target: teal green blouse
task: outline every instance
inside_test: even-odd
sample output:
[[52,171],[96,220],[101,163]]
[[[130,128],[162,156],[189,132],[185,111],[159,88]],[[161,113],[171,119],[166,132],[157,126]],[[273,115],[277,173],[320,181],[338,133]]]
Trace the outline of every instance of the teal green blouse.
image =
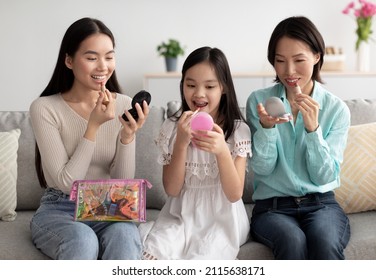
[[291,109],[287,99],[284,86],[279,83],[271,87],[254,91],[248,98],[246,109],[246,117],[252,133],[252,151],[253,155],[249,163],[254,172],[254,189],[253,200],[266,199],[272,197],[292,196],[297,197],[310,193],[332,191],[340,185],[340,165],[343,160],[343,153],[346,145],[348,129],[350,125],[350,112],[346,104],[339,98],[329,92],[319,83],[315,81],[312,97],[320,104],[319,119],[319,127],[315,132],[307,133],[304,126],[302,115],[298,113],[295,125],[293,121],[277,125],[270,129],[265,129],[260,125],[256,107],[258,103],[264,103],[267,98],[273,96],[281,98],[287,112],[291,113]]

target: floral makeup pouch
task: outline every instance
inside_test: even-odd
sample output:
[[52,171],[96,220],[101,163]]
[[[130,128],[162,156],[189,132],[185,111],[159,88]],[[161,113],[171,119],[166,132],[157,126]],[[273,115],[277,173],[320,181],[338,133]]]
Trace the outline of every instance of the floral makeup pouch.
[[76,221],[121,221],[146,222],[146,189],[153,187],[146,179],[108,179],[106,180],[78,180],[74,181],[72,187],[69,200],[76,201],[75,218]]

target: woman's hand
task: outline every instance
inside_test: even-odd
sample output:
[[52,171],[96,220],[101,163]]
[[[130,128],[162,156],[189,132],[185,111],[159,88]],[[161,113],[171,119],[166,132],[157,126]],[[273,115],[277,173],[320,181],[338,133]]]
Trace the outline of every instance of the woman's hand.
[[132,142],[137,131],[139,129],[143,126],[146,120],[149,113],[149,107],[146,101],[143,101],[143,105],[142,109],[141,107],[137,102],[135,106],[138,115],[138,119],[137,122],[127,110],[123,113],[128,117],[128,121],[126,121],[121,117],[123,116],[118,116],[119,120],[122,124],[123,127],[121,131],[121,140],[122,144],[128,144]]
[[302,115],[305,127],[307,132],[311,132],[315,131],[318,127],[319,126],[318,119],[319,111],[320,107],[318,102],[317,102],[310,96],[306,94],[298,94],[295,99],[296,104],[298,109]]
[[[114,119],[115,115],[115,102],[110,91],[108,89],[104,89],[104,92],[99,92],[99,97],[96,103],[96,105],[91,113],[89,120],[89,122],[91,121],[95,124],[100,125],[110,120]],[[106,98],[107,101],[105,106],[103,103]]]
[[[97,131],[102,124],[110,120],[114,119],[115,115],[115,107],[114,100],[112,96],[111,92],[106,89],[105,88],[104,92],[99,92],[99,97],[94,108],[91,113],[88,122],[87,129],[84,136],[87,140],[95,141]],[[104,106],[103,101],[106,94],[108,100],[108,104]]]
[[263,128],[272,128],[277,124],[279,124],[284,123],[289,121],[289,118],[273,117],[268,114],[265,109],[265,108],[262,103],[259,103],[257,106],[258,116],[259,114],[259,119],[260,123]]

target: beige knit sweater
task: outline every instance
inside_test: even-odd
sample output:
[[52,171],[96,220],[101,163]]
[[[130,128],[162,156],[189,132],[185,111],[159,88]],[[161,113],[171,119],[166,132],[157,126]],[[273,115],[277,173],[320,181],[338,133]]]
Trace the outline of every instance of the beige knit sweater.
[[29,110],[33,129],[38,146],[41,154],[43,169],[46,181],[49,187],[62,190],[64,193],[69,194],[74,180],[87,179],[128,178],[133,178],[135,173],[135,140],[129,144],[123,145],[120,141],[119,133],[121,129],[121,124],[117,116],[123,114],[124,110],[131,108],[131,98],[127,96],[119,94],[116,95],[116,117],[112,120],[102,124],[97,133],[95,142],[89,141],[83,137],[87,127],[87,121],[76,113],[64,100],[60,94],[56,94],[51,96],[37,98],[31,105]]

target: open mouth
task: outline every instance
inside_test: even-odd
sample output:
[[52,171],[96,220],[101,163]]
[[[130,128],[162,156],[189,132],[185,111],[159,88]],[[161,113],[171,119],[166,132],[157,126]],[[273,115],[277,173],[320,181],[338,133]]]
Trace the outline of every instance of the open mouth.
[[206,107],[208,104],[208,102],[195,102],[194,100],[193,104],[196,108],[200,109]]

